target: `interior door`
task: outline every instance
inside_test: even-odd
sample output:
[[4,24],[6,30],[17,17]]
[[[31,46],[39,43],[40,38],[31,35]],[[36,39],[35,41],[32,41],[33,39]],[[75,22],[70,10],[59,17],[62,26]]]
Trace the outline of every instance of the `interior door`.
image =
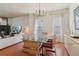
[[62,39],[62,19],[61,15],[53,15],[53,20],[52,27],[53,25],[53,30],[52,34],[58,38],[60,42],[64,41]]

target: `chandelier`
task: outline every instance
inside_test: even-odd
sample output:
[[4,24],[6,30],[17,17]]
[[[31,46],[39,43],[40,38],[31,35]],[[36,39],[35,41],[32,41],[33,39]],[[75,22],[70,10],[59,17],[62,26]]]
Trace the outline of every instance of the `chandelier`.
[[42,16],[46,15],[45,9],[42,9],[40,3],[39,3],[38,7],[40,8],[36,9],[34,13],[33,14],[37,16]]

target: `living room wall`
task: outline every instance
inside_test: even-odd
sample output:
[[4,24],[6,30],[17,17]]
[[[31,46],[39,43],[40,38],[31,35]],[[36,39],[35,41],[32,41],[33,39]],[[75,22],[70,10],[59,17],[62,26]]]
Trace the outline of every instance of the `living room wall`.
[[[53,15],[58,14],[60,14],[62,17],[62,24],[63,28],[62,26],[63,31],[63,35],[64,34],[70,35],[70,31],[69,18],[69,9],[67,8],[65,9],[54,11],[49,12],[46,16],[38,17],[44,21],[44,32],[48,32],[48,36],[49,38],[52,34],[53,29],[52,28],[52,22],[53,18],[52,20],[53,16]],[[19,26],[17,25],[22,26],[29,26],[30,28],[30,30],[33,34],[34,32],[35,19],[36,21],[37,19],[37,17],[33,15],[27,15],[25,16],[16,17],[12,18],[9,18],[9,25],[14,26]]]
[[29,22],[28,18],[29,20],[28,16],[21,16],[19,17],[9,18],[8,21],[9,25],[14,26],[27,26]]
[[[69,16],[69,9],[67,8],[65,9],[54,11],[49,12],[48,15],[40,17],[39,18],[43,20],[44,24],[44,32],[48,32],[48,37],[49,39],[51,35],[52,37],[52,33],[53,29],[52,27],[53,19],[53,15],[61,15],[62,19],[62,25],[63,35],[70,35],[70,29]],[[37,19],[36,18],[36,20],[37,20]]]

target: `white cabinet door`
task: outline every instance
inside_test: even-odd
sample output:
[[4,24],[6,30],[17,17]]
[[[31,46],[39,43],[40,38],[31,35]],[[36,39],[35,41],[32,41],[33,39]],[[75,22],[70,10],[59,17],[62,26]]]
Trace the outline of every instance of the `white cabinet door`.
[[71,39],[65,38],[64,39],[64,43],[65,47],[67,50],[70,55],[71,48],[70,50],[71,43],[70,45],[70,43]]
[[79,43],[78,45],[75,41],[71,40],[70,43],[70,55],[73,56],[79,56]]
[[70,56],[79,56],[79,44],[78,44],[74,41],[72,40],[74,39],[66,38],[64,40],[65,44],[64,42],[65,46],[65,48],[66,48]]

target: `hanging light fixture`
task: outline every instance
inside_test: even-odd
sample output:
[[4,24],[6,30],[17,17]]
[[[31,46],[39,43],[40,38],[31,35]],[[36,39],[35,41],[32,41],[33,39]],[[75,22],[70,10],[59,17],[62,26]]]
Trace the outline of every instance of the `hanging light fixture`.
[[32,13],[38,16],[44,16],[46,14],[44,9],[41,9],[41,7],[40,2],[38,6],[40,8],[36,9],[34,13]]

